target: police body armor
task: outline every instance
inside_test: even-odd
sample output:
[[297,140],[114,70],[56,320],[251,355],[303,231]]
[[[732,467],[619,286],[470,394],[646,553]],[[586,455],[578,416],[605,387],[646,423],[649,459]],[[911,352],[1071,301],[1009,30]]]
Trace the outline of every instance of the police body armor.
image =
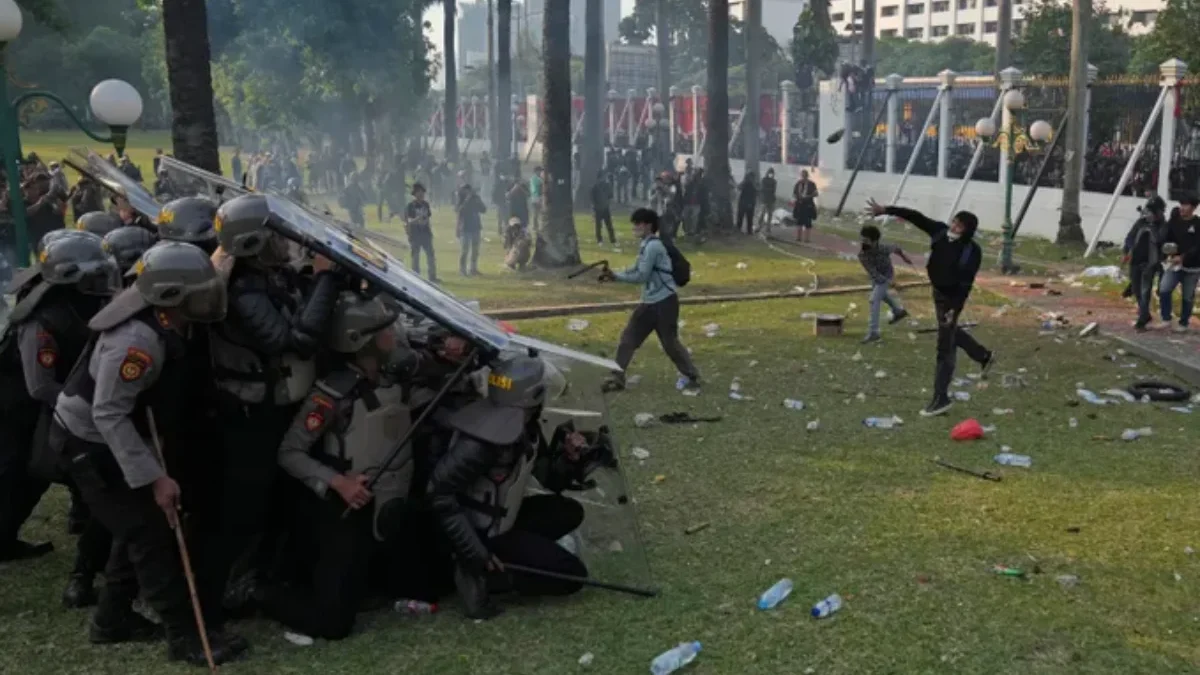
[[523,434],[518,442],[499,450],[496,464],[475,482],[467,494],[460,496],[460,501],[469,511],[469,517],[473,526],[488,538],[499,536],[509,531],[515,523],[532,476],[536,460],[536,446]]
[[403,388],[398,384],[373,387],[354,370],[341,370],[318,382],[315,387],[335,400],[334,419],[320,446],[313,449],[317,459],[340,473],[356,473],[378,478],[373,489],[374,501],[373,531],[377,539],[383,539],[378,526],[378,518],[382,509],[392,500],[408,498],[414,472],[412,444],[408,443],[388,466],[383,465],[411,427],[410,411],[404,400]]
[[282,405],[299,402],[308,394],[316,376],[316,367],[314,361],[289,353],[274,357],[264,357],[254,350],[244,345],[251,341],[228,323],[223,323],[220,328],[210,331],[210,347],[216,386],[244,403]]

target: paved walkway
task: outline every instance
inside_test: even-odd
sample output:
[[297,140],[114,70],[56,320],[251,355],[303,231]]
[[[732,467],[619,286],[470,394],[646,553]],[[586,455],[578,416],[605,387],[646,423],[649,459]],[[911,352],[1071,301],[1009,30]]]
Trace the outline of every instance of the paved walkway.
[[[1030,288],[1029,283],[1047,281],[1044,277],[1008,277],[985,272],[977,279],[977,285],[1011,300],[1044,312],[1059,312],[1068,320],[1075,331],[1092,322],[1097,322],[1101,333],[1121,342],[1128,350],[1157,363],[1194,385],[1200,386],[1200,322],[1193,320],[1191,333],[1177,334],[1164,327],[1138,334],[1131,326],[1137,310],[1132,303],[1113,296],[1080,288],[1073,288],[1067,283],[1051,281],[1043,288]],[[813,234],[813,243],[808,247],[818,254],[841,255],[857,254],[859,244],[835,233],[817,230]],[[919,266],[924,264],[923,250],[905,251]],[[776,230],[776,236],[782,239],[794,240],[794,230]],[[985,269],[993,262],[985,251]]]

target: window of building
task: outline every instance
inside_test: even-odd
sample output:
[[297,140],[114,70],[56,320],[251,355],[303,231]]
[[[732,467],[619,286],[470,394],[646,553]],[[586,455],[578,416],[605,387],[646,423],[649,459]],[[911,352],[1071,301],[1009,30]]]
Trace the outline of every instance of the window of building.
[[908,28],[905,34],[906,38],[911,39],[922,39],[924,36],[924,32],[923,28]]
[[948,36],[949,32],[949,26],[944,25],[942,26],[933,26],[932,29],[932,33],[931,33],[933,37],[944,37]]
[[958,10],[976,9],[978,5],[977,4],[977,0],[958,0],[957,4]]
[[971,23],[962,23],[955,26],[955,34],[958,36],[973,36],[975,31],[975,24]]
[[898,5],[891,5],[882,7],[881,12],[881,16],[885,17],[889,17],[896,16],[898,12]]
[[880,31],[880,36],[886,38],[897,37],[898,33],[898,29],[885,29]]
[[1020,35],[1023,29],[1025,24],[1023,20],[1013,20],[1013,31],[1014,35]]
[[831,21],[835,22],[839,22],[845,20],[845,14],[842,12],[839,12],[831,14]]
[[855,11],[854,13],[854,17],[857,21],[862,19],[864,15],[863,11]]
[[997,0],[985,0],[985,7],[996,7],[998,3]]
[[993,34],[997,32],[998,28],[998,22],[994,21],[989,21],[984,23],[984,34]]
[[949,0],[938,0],[934,2],[933,1],[931,9],[932,13],[939,13],[948,12],[950,8]]
[[907,4],[907,13],[910,15],[920,15],[924,13],[925,8],[925,4]]

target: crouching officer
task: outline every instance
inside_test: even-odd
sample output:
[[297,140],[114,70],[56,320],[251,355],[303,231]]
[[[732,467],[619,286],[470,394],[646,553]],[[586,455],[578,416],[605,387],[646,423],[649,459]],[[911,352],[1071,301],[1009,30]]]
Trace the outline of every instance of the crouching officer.
[[127,274],[146,251],[155,244],[158,240],[154,234],[143,228],[134,226],[122,226],[105,235],[103,239],[104,250],[115,260],[123,276]]
[[[557,494],[524,497],[542,450],[546,449],[538,422],[546,394],[547,365],[538,358],[518,356],[495,362],[488,377],[488,396],[453,411],[443,408],[434,416],[438,424],[453,431],[447,448],[432,469],[428,492],[429,502],[453,548],[455,560],[455,584],[470,619],[489,619],[502,611],[490,602],[489,587],[531,595],[565,595],[577,591],[580,585],[570,582],[552,582],[523,574],[506,575],[502,560],[581,578],[588,574],[583,562],[554,542],[582,524],[584,513],[580,503]],[[549,472],[538,480],[550,491],[563,489]],[[543,462],[547,470],[555,468],[556,462]]]
[[[165,447],[171,449],[176,439],[170,434],[182,412],[177,404],[189,383],[185,337],[194,323],[211,323],[224,317],[226,303],[225,286],[205,253],[192,245],[162,242],[146,252],[138,266],[134,286],[122,292],[88,324],[98,333],[69,377],[58,400],[52,444],[60,445],[68,470],[96,518],[112,532],[114,542],[105,572],[106,581],[90,625],[90,641],[100,644],[155,639],[159,629],[131,609],[138,593],[160,616],[166,631],[168,659],[203,665],[205,659],[189,605],[188,594],[171,527],[177,525],[181,491],[158,460],[148,429],[151,414],[158,430],[166,432]],[[218,663],[231,660],[245,641],[219,632],[209,632],[213,655]]]
[[[366,589],[367,572],[374,541],[376,515],[394,501],[407,499],[413,470],[410,443],[388,464],[388,459],[407,433],[411,422],[401,385],[383,372],[397,346],[397,333],[392,327],[397,315],[377,298],[367,299],[353,292],[343,292],[334,312],[330,344],[336,364],[330,374],[315,384],[286,433],[278,455],[279,465],[298,482],[288,482],[296,488],[292,528],[293,537],[313,542],[311,574],[301,576],[312,582],[299,588],[276,587],[267,592],[263,605],[268,615],[293,629],[314,637],[336,640],[349,636]],[[366,487],[371,478],[377,480],[372,492]]]
[[327,258],[314,257],[312,278],[298,275],[289,264],[287,240],[273,232],[267,225],[273,216],[262,194],[247,194],[222,204],[213,220],[220,248],[234,260],[229,279],[229,316],[209,332],[209,346],[218,399],[220,457],[214,460],[215,471],[209,491],[215,497],[203,519],[204,558],[199,564],[200,596],[211,626],[221,627],[226,618],[222,609],[225,590],[235,564],[266,529],[272,488],[278,471],[277,451],[294,415],[315,381],[315,354],[322,345],[338,295],[339,280]]
[[[25,448],[25,458],[32,468],[24,483],[26,499],[22,505],[25,510],[17,515],[24,519],[40,499],[52,480],[61,480],[56,457],[50,457],[47,439],[54,407],[69,373],[82,354],[91,334],[88,323],[114,293],[121,289],[120,274],[117,264],[105,250],[99,237],[86,232],[77,232],[76,236],[58,237],[46,244],[39,256],[40,280],[14,308],[10,318],[17,331],[21,362],[28,394],[40,404],[38,427],[33,443]],[[77,608],[95,604],[94,577],[104,568],[112,541],[108,531],[90,515],[74,484],[67,480],[72,496],[72,519],[78,523],[79,538],[75,563],[62,599],[67,608]]]
[[212,255],[218,245],[217,234],[213,224],[217,211],[217,205],[207,197],[194,196],[175,199],[162,206],[155,222],[160,240],[186,242],[197,246]]

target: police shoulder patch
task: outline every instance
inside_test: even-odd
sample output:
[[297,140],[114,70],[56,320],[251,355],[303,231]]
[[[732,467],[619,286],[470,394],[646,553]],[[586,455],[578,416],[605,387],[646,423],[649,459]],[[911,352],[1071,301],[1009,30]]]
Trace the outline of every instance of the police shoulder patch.
[[129,347],[119,369],[119,375],[122,380],[126,382],[132,382],[137,380],[144,376],[146,372],[152,365],[153,361],[150,355],[143,350],[135,347]]
[[37,361],[40,366],[46,369],[50,369],[54,368],[57,362],[57,350],[51,347],[42,347],[37,354]]
[[305,419],[305,429],[310,433],[314,433],[323,427],[325,423],[325,418],[320,410],[314,410],[309,412]]

